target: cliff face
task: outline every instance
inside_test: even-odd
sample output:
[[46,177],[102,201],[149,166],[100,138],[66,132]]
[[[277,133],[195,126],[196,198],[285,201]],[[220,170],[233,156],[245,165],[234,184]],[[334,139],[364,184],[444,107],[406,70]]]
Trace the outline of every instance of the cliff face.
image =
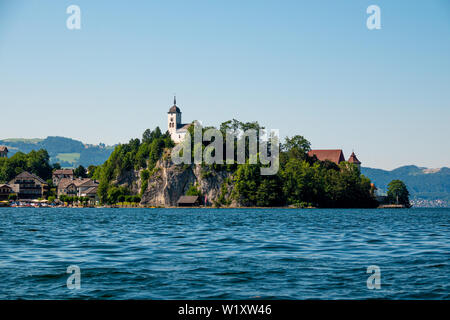
[[[176,206],[179,198],[184,195],[191,185],[197,185],[202,192],[203,196],[207,195],[207,200],[209,204],[214,204],[220,195],[222,190],[222,186],[227,178],[231,178],[231,173],[224,171],[217,172],[215,171],[207,171],[199,165],[176,165],[168,158],[162,158],[157,164],[153,174],[150,176],[147,189],[143,192],[142,197],[141,204],[152,206]],[[229,187],[227,192],[228,196],[230,192]]]

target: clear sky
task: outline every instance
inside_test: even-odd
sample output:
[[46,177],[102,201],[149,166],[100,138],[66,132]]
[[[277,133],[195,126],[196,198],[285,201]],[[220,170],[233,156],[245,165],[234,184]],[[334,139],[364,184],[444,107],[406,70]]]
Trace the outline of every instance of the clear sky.
[[[140,136],[146,128],[167,130],[167,113],[175,93],[185,122],[197,119],[210,126],[234,118],[244,121],[258,121],[268,128],[279,129],[282,136],[300,134],[310,140],[313,148],[342,148],[346,157],[354,150],[364,166],[388,169],[410,164],[428,167],[450,166],[450,0],[402,1],[363,0],[321,1],[268,1],[254,0],[203,1],[191,0],[169,1],[108,1],[0,0],[0,138],[66,136],[88,143],[116,144]],[[66,9],[71,3],[81,7],[81,30],[68,30]],[[366,8],[374,3],[381,8],[381,30],[368,30]]]

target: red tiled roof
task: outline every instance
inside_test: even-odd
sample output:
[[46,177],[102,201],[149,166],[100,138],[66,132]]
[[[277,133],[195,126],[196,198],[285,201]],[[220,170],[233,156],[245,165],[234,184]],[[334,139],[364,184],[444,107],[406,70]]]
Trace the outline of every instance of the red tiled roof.
[[4,152],[4,151],[8,152],[8,150],[6,146],[0,146],[0,152]]
[[360,164],[362,163],[359,161],[353,151],[352,153],[348,160],[349,163]]
[[318,160],[323,161],[328,160],[338,164],[341,162],[345,161],[345,159],[343,153],[341,149],[331,149],[327,150],[310,150],[307,155],[311,157],[316,156]]

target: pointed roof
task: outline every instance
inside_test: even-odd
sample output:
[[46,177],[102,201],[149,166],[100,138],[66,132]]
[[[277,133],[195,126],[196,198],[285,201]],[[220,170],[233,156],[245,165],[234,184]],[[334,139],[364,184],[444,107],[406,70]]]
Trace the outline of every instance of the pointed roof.
[[176,96],[174,96],[174,105],[170,108],[168,113],[181,113],[180,109],[176,106]]
[[6,146],[0,146],[0,152],[8,152],[8,150]]
[[74,185],[76,188],[76,185],[73,179],[68,178],[64,178],[60,180],[57,186],[58,189],[65,189],[69,187],[70,185]]
[[328,160],[337,164],[341,162],[345,161],[344,154],[343,156],[343,151],[340,149],[326,149],[322,150],[310,150],[307,155],[311,157],[316,156],[318,160],[323,161],[324,161]]
[[42,184],[46,184],[46,182],[41,178],[36,175],[33,174],[26,171],[24,171],[18,175],[9,183],[7,184],[14,184],[13,182],[17,179],[34,179],[38,181]]
[[352,153],[348,160],[349,163],[360,164],[362,163],[357,159],[357,158],[354,152],[352,152]]

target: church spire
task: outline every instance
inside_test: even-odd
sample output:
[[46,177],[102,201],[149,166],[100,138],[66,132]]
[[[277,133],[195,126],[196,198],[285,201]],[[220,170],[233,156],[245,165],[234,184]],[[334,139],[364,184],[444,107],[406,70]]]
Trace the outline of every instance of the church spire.
[[174,95],[174,106],[176,106],[176,95]]

